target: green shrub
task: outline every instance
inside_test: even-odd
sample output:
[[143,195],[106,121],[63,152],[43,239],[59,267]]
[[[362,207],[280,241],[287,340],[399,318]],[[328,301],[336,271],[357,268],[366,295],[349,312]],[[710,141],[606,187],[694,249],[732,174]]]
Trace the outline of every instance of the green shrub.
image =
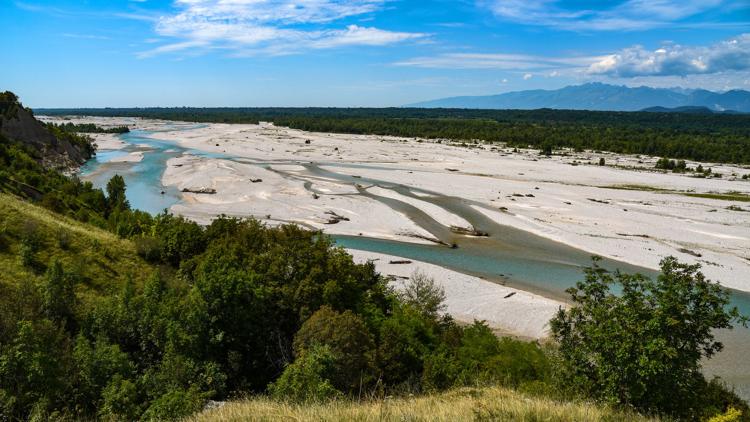
[[330,400],[338,397],[343,394],[333,386],[330,380],[335,376],[336,357],[329,346],[313,346],[296,359],[292,364],[288,365],[280,377],[269,386],[269,392],[274,398],[298,402],[318,402]]
[[445,299],[445,294],[444,289],[436,284],[434,279],[421,272],[417,271],[412,274],[408,281],[404,284],[403,289],[400,293],[400,297],[402,301],[420,312],[426,317],[432,319],[437,318],[440,312],[444,312],[446,308],[444,303]]
[[[553,336],[558,341],[564,382],[577,386],[585,394],[614,404],[630,406],[642,412],[664,414],[680,418],[694,419],[702,417],[705,410],[715,406],[723,412],[726,398],[722,389],[705,381],[700,362],[720,351],[723,345],[713,337],[716,329],[732,328],[734,322],[744,323],[746,319],[740,316],[737,309],[727,307],[731,296],[721,286],[706,279],[699,271],[699,265],[680,264],[672,256],[661,261],[661,275],[655,280],[636,274],[610,273],[595,264],[586,270],[586,279],[568,290],[575,305],[567,310],[561,310],[551,322]],[[616,283],[622,292],[616,295],[609,288]]]
[[162,247],[161,242],[157,238],[149,236],[142,236],[134,239],[134,243],[136,248],[137,254],[147,261],[153,263],[159,262],[162,255]]
[[123,378],[120,374],[116,374],[109,382],[102,392],[102,403],[99,409],[99,415],[104,418],[109,418],[117,420],[138,420],[142,412],[141,406],[142,400],[138,388],[135,383],[128,379]]
[[185,390],[178,389],[172,390],[166,393],[152,402],[150,406],[142,416],[142,420],[154,421],[171,420],[181,419],[201,410],[206,400],[205,394],[202,394],[196,387],[192,387]]
[[155,227],[156,235],[160,240],[161,244],[162,260],[178,268],[180,263],[204,251],[206,244],[201,227],[197,223],[187,220],[182,217],[176,217],[169,214],[162,214],[155,218]]
[[66,251],[70,249],[72,242],[70,234],[67,230],[59,229],[56,234],[58,246],[62,250]]
[[708,422],[738,422],[742,421],[743,412],[730,406],[725,413],[714,416],[709,419],[708,418]]
[[335,312],[329,306],[324,306],[311,316],[302,326],[295,336],[294,341],[294,348],[296,356],[300,356],[315,346],[328,346],[335,357],[335,375],[331,380],[334,386],[341,391],[353,391],[370,382],[373,377],[374,367],[375,344],[371,335],[361,317],[349,311],[341,313]]
[[[719,415],[726,414],[725,416],[729,416],[733,415],[737,417],[736,421],[741,421],[746,422],[750,421],[750,407],[747,402],[738,397],[734,391],[718,378],[715,378],[708,382],[702,381],[698,394],[699,399],[696,404],[697,412],[701,419],[705,419]],[[736,412],[729,412],[730,408]]]
[[75,291],[75,287],[72,278],[65,274],[62,265],[59,261],[54,261],[48,268],[46,273],[44,282],[41,287],[42,307],[43,313],[50,319],[71,328],[74,323],[74,308],[76,300]]
[[425,358],[423,371],[421,381],[424,390],[430,392],[445,390],[458,385],[462,370],[461,365],[452,352],[443,347],[434,352]]
[[[119,346],[109,344],[102,338],[93,344],[82,335],[78,335],[73,353],[76,370],[76,401],[80,409],[84,409],[89,412],[95,413],[97,404],[107,388],[111,389],[108,393],[111,400],[115,400],[115,397],[127,391],[130,386],[126,385],[111,385],[110,381],[116,377],[120,380],[129,380],[134,373],[135,367],[129,360],[128,355],[120,350]],[[112,412],[118,405],[113,401],[109,403]],[[128,397],[126,393],[123,397]]]
[[0,407],[0,415],[7,417],[11,420],[24,420],[34,408],[36,413],[42,414],[46,411],[52,411],[59,406],[64,406],[69,396],[71,380],[68,376],[71,366],[69,339],[62,330],[49,320],[42,319],[38,321],[19,321],[14,329],[15,333],[10,342],[0,347]]
[[22,266],[30,268],[37,266],[36,255],[36,248],[32,245],[26,242],[22,242],[19,249],[19,261]]
[[26,222],[22,227],[20,235],[21,235],[21,240],[19,250],[19,260],[22,266],[29,268],[39,267],[36,255],[42,247],[42,239],[36,225],[30,222]]
[[424,360],[438,345],[439,339],[435,331],[435,323],[424,317],[422,313],[409,306],[405,306],[397,311],[382,323],[379,336],[378,359],[384,382],[389,385],[394,385],[411,380],[419,380],[422,376]]
[[512,386],[516,386],[523,382],[542,380],[546,378],[549,371],[549,363],[545,354],[535,343],[521,341],[506,337],[499,339],[485,322],[475,321],[473,325],[465,329],[460,346],[455,353],[461,363],[463,383],[485,383],[489,384],[496,383]]
[[3,225],[0,225],[0,252],[4,252],[8,251],[10,244],[10,242],[8,238],[8,232],[6,227],[4,223]]

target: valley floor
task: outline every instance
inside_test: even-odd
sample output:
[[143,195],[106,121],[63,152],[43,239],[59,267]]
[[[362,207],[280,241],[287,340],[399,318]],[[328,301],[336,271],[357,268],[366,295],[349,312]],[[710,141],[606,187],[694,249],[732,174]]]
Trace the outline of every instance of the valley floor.
[[[312,133],[264,124],[211,124],[176,127],[174,123],[140,119],[72,118],[101,125],[123,125],[152,131],[150,136],[187,149],[184,154],[168,159],[161,181],[164,186],[178,188],[182,198],[170,211],[204,223],[220,214],[254,217],[271,224],[294,222],[332,234],[424,243],[451,243],[474,233],[469,217],[480,218],[595,254],[654,270],[663,257],[673,255],[685,262],[702,264],[705,275],[737,290],[750,291],[750,182],[740,177],[750,172],[749,168],[703,163],[723,178],[699,178],[653,170],[656,158],[585,152],[543,157],[533,150],[516,150],[488,144],[463,144],[379,136]],[[528,293],[505,299],[511,288],[461,274],[446,281],[451,313],[488,320],[498,329],[536,338],[545,334],[537,320],[548,318],[561,303]],[[498,289],[481,300],[461,295],[461,288],[470,282],[479,289]],[[101,150],[115,150],[125,146],[113,135],[96,135]],[[353,251],[356,259],[380,258],[379,269],[386,274],[396,272],[396,266],[384,266],[385,257]],[[400,277],[417,267],[435,272],[431,265],[417,264],[398,269]],[[491,309],[514,303],[513,312],[494,315]],[[520,325],[518,315],[535,316],[527,325]],[[606,166],[597,165],[601,156],[605,158]]]

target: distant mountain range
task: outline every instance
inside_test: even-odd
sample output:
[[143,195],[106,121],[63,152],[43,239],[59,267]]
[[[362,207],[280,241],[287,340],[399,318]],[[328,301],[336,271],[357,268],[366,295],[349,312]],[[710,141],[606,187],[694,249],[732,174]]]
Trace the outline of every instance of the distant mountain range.
[[569,86],[555,90],[532,90],[511,92],[497,95],[452,97],[410,104],[405,107],[436,108],[508,109],[535,109],[544,108],[590,110],[635,111],[647,109],[646,111],[693,112],[750,112],[750,92],[742,90],[733,90],[722,93],[699,89],[694,90],[641,87],[634,88],[598,83],[588,83],[583,85]]

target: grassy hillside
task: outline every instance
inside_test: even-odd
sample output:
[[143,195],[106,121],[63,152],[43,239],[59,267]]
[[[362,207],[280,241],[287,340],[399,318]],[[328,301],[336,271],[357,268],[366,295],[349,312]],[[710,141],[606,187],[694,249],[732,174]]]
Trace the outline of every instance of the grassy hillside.
[[514,390],[498,387],[485,388],[462,388],[439,394],[413,398],[390,399],[361,403],[347,401],[331,402],[327,404],[285,404],[270,399],[258,398],[231,402],[217,409],[205,411],[189,419],[194,422],[215,421],[281,420],[310,421],[449,421],[467,420],[488,421],[637,421],[654,420],[636,414],[619,412],[588,403],[557,402],[552,400],[525,395]]
[[[80,295],[84,296],[105,289],[119,288],[129,277],[140,285],[155,269],[138,256],[132,241],[121,239],[109,232],[55,213],[12,196],[0,193],[0,277],[0,284],[13,284],[42,277],[50,263],[57,260],[66,268],[76,271],[84,283],[78,286]],[[23,248],[30,249],[31,265],[24,265],[21,257]]]

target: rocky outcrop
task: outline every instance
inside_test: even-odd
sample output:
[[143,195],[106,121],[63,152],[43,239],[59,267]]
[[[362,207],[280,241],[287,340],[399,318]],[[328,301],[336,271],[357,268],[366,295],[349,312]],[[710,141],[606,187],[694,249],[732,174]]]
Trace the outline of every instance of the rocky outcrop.
[[57,137],[41,122],[36,119],[31,112],[20,104],[14,94],[6,92],[0,94],[0,133],[7,138],[26,145],[36,152],[38,157],[46,167],[55,168],[70,168],[77,167],[84,163],[91,155],[87,148],[75,144],[63,137]]

